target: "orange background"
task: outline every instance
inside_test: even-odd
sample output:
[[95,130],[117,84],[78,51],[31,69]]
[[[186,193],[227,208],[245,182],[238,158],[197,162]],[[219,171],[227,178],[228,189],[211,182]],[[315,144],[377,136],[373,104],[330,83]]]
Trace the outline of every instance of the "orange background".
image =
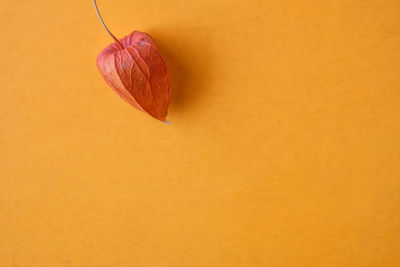
[[102,79],[95,64],[96,55],[111,42],[97,19],[91,1],[1,0],[0,15],[0,82],[0,266],[326,266],[400,266],[400,1],[319,1],[219,0],[186,1],[178,0],[134,1],[98,0],[99,7],[106,22],[115,35],[121,37],[136,29],[148,32],[157,42],[170,70],[174,94],[168,118],[173,124],[167,126],[132,108],[115,95]]

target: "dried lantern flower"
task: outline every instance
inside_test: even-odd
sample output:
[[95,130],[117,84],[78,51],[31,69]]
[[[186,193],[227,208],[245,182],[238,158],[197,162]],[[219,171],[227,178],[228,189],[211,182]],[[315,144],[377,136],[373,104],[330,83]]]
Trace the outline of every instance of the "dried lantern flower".
[[161,121],[166,122],[166,118],[171,94],[170,80],[166,65],[159,52],[154,41],[148,34],[138,31],[134,31],[130,34],[119,40],[112,34],[104,23],[97,7],[96,0],[93,0],[94,5],[98,16],[103,26],[108,33],[115,41],[103,50],[97,57],[97,66],[102,76],[109,86],[122,98],[134,107],[149,114],[153,117]]

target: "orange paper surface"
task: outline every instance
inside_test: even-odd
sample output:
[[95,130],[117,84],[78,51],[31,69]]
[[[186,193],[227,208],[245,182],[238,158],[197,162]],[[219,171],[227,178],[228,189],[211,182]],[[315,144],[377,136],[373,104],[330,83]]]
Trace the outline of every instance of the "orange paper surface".
[[0,79],[1,83],[0,118],[0,266],[86,266],[228,266],[400,266],[400,3],[396,1],[267,1],[263,0],[141,1],[98,0],[98,5],[107,24],[119,39],[135,30],[149,33],[155,41],[168,67],[173,93],[168,115],[172,125],[162,123],[138,111],[120,99],[101,78],[96,65],[96,57],[112,40],[101,27],[91,1],[0,1]]

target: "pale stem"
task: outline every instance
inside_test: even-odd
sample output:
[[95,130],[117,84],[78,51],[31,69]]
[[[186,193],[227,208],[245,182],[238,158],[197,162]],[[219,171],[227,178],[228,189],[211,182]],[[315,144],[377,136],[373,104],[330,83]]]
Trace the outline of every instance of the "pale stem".
[[97,14],[99,19],[101,22],[103,27],[107,32],[114,40],[121,49],[125,49],[124,48],[122,44],[110,31],[105,24],[101,16],[97,6],[96,0],[93,0],[93,3]]

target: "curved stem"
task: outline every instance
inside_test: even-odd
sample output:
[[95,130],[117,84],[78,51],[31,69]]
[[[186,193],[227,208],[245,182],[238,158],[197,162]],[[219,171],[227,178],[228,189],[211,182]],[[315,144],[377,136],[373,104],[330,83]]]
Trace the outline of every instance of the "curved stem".
[[96,0],[93,0],[93,3],[97,14],[102,24],[102,25],[107,32],[114,40],[121,49],[124,49],[124,47],[121,43],[109,30],[105,24],[101,16],[97,6]]

